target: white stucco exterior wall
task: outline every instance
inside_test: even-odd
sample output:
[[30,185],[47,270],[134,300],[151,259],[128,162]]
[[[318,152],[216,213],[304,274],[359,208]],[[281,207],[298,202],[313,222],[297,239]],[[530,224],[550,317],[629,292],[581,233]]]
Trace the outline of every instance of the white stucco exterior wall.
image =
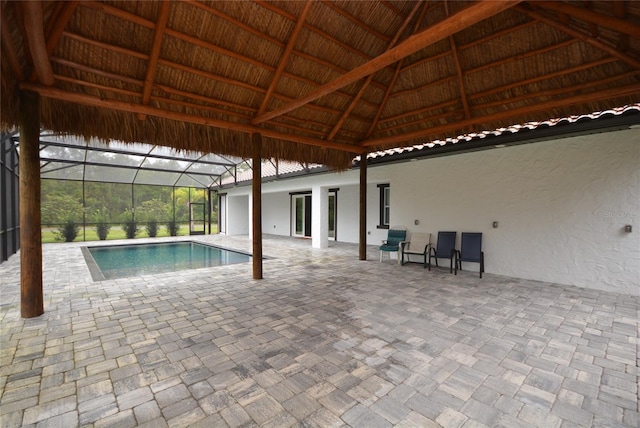
[[227,194],[227,235],[242,235],[249,234],[250,219],[249,212],[249,194]]
[[[486,272],[516,277],[640,295],[640,129],[631,129],[491,150],[374,167],[368,170],[367,244],[378,245],[386,236],[386,230],[378,229],[379,197],[378,183],[389,183],[391,188],[391,225],[405,225],[410,232],[431,232],[434,244],[439,230],[457,230],[459,244],[461,231],[482,232]],[[338,241],[358,243],[358,170],[343,173],[325,174],[263,184],[263,229],[264,233],[290,234],[290,215],[289,192],[311,190],[313,186],[338,187]],[[228,190],[229,195],[248,192],[248,188],[241,187]],[[624,225],[632,225],[633,233],[624,232]],[[497,229],[492,228],[493,221],[500,223]],[[229,197],[230,205],[237,201]]]
[[[640,130],[634,130],[592,135],[394,165],[388,168],[392,191],[392,210],[394,221],[411,225],[414,219],[420,219],[420,226],[409,228],[433,233],[433,243],[439,230],[451,230],[462,231],[482,232],[486,272],[639,295],[640,291],[640,234],[638,228],[640,213]],[[633,233],[623,231],[626,224],[632,225]],[[492,221],[498,221],[498,229],[492,228]]]

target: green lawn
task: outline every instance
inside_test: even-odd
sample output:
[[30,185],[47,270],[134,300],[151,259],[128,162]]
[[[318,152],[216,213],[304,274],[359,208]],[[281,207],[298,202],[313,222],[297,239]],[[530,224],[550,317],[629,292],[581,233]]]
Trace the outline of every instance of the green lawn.
[[[92,241],[97,241],[98,237],[94,227],[88,227],[84,230],[80,229],[77,237],[73,242]],[[60,243],[60,240],[56,240],[57,234],[57,228],[42,228],[42,243]],[[112,226],[109,232],[106,240],[126,239],[126,235],[120,226]],[[159,226],[157,237],[165,237],[169,236],[167,229],[163,226]],[[189,229],[188,225],[181,225],[178,234],[180,236],[189,235]],[[139,229],[136,238],[148,238],[147,230],[143,227]],[[211,233],[217,233],[217,226],[213,224]]]

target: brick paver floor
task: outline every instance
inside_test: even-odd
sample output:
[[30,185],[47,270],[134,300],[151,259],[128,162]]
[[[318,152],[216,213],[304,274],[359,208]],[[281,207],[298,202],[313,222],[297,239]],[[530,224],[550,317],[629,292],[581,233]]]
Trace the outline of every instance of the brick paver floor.
[[[44,245],[45,315],[31,319],[19,318],[19,256],[0,265],[0,358],[0,426],[5,427],[135,427],[223,427],[228,426],[303,427],[639,427],[639,297],[485,274],[483,280],[469,270],[454,276],[445,269],[424,270],[419,264],[400,266],[388,260],[379,264],[376,247],[370,247],[367,261],[359,261],[357,245],[332,243],[328,249],[312,249],[310,241],[264,236],[264,280],[251,280],[251,263],[96,282],[92,281],[78,243]],[[252,247],[248,237],[198,236],[194,239],[246,251]]]

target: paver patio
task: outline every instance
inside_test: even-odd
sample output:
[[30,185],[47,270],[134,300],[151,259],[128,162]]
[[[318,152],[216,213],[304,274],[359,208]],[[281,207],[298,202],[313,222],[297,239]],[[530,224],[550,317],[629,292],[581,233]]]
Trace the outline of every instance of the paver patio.
[[[328,249],[311,249],[311,241],[264,236],[264,280],[251,280],[251,264],[246,264],[93,282],[81,253],[82,243],[44,245],[45,315],[32,319],[19,318],[19,255],[0,265],[1,320],[0,417],[1,427],[37,426],[62,427],[86,426],[105,427],[345,426],[360,427],[639,427],[639,297],[485,274],[480,280],[476,272],[464,271],[456,276],[441,268],[430,272],[415,264],[403,266],[387,261],[379,263],[376,247],[370,247],[367,261],[359,261],[357,245],[332,243]],[[247,237],[195,236],[194,240],[250,251],[251,243]]]

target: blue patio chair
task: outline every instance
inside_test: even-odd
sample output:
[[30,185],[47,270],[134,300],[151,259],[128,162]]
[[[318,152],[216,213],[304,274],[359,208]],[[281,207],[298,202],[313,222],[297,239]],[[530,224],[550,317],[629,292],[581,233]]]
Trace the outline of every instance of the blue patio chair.
[[392,228],[388,230],[387,239],[382,241],[382,245],[380,247],[380,261],[382,263],[383,253],[399,252],[399,247],[401,242],[405,241],[406,237],[406,230],[397,228]]
[[438,258],[450,259],[450,273],[453,273],[453,264],[455,257],[455,244],[457,232],[441,231],[438,234],[437,243],[435,248],[432,246],[430,247],[428,265],[429,270],[431,270],[431,262],[432,258],[435,259],[436,265],[438,267]]
[[457,274],[457,270],[462,268],[461,261],[468,262],[479,263],[480,279],[484,271],[484,254],[482,250],[482,233],[478,233],[462,232],[461,247],[460,251],[456,251],[455,275]]

